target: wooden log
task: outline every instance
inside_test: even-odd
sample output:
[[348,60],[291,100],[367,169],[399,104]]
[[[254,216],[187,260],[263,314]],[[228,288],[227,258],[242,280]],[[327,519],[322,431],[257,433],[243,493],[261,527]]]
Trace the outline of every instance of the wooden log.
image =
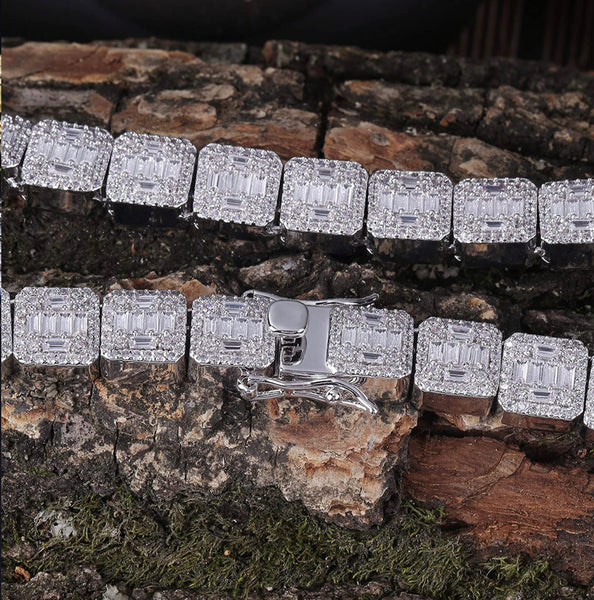
[[[472,540],[479,556],[521,551],[553,559],[555,567],[585,585],[594,577],[593,441],[585,442],[577,431],[561,436],[504,426],[496,412],[483,418],[422,415],[404,405],[388,408],[377,420],[312,404],[271,403],[251,407],[214,384],[163,386],[147,381],[135,387],[98,380],[94,386],[19,377],[18,373],[2,384],[4,444],[11,449],[5,457],[10,475],[4,494],[23,512],[29,509],[20,499],[34,493],[40,471],[62,472],[64,481],[47,496],[69,498],[86,487],[105,494],[119,477],[136,491],[165,501],[177,493],[212,493],[246,479],[280,488],[287,497],[301,499],[310,509],[338,523],[360,526],[381,522],[386,501],[398,499],[400,475],[406,463],[409,432],[414,431],[403,490],[415,500],[445,507],[445,525]],[[503,59],[479,61],[396,52],[385,52],[271,41],[259,52],[229,52],[224,60],[211,61],[197,45],[81,44],[14,43],[3,52],[3,109],[33,119],[58,118],[107,127],[116,135],[127,129],[188,137],[198,146],[217,141],[274,149],[285,159],[299,154],[360,161],[366,168],[439,169],[451,177],[524,176],[536,181],[594,176],[592,117],[594,77],[545,64]],[[408,310],[417,322],[431,316],[495,322],[508,335],[518,330],[580,338],[594,354],[593,270],[507,269],[472,270],[455,264],[409,264],[389,256],[339,260],[314,248],[302,254],[265,238],[234,239],[215,228],[135,228],[114,224],[100,204],[85,217],[32,206],[13,196],[3,204],[3,286],[13,293],[26,285],[87,284],[103,294],[115,286],[180,289],[190,301],[203,293],[240,293],[250,287],[299,298],[380,294],[380,306]]]

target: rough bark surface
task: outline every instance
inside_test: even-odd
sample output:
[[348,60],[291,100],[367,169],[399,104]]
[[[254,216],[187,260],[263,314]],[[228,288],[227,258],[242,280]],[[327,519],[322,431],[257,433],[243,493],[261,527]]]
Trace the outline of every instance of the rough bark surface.
[[[444,527],[464,535],[482,557],[507,549],[550,558],[555,568],[580,584],[594,583],[594,447],[582,438],[579,426],[563,436],[506,427],[496,412],[484,418],[421,414],[406,406],[384,406],[378,419],[301,401],[251,405],[222,390],[216,378],[196,384],[76,382],[17,374],[1,385],[4,458],[3,499],[7,511],[28,511],[28,497],[67,498],[86,488],[105,494],[121,478],[138,494],[166,500],[180,493],[212,494],[247,479],[260,486],[276,485],[289,500],[300,499],[312,511],[340,524],[362,527],[381,522],[386,500],[393,511],[400,495],[445,508]],[[217,141],[269,148],[286,158],[299,155],[358,160],[371,172],[381,168],[441,170],[455,180],[470,176],[526,176],[534,181],[594,175],[594,79],[589,75],[544,64],[499,59],[482,62],[418,54],[388,53],[270,41],[261,51],[237,46],[128,41],[93,45],[12,43],[3,55],[3,110],[37,120],[50,117],[106,127],[115,134],[129,130],[188,137],[198,146]],[[430,315],[495,322],[506,335],[519,330],[580,338],[594,354],[593,270],[553,270],[549,268],[473,270],[458,264],[414,265],[378,257],[337,258],[317,250],[301,253],[289,251],[277,239],[230,239],[224,231],[124,226],[113,222],[100,204],[86,217],[43,209],[12,198],[3,206],[3,287],[14,293],[25,285],[86,284],[103,293],[115,287],[179,288],[190,300],[204,293],[240,293],[250,287],[299,298],[363,295],[379,291],[381,306],[405,309],[419,322]],[[55,598],[70,598],[71,576],[41,573],[25,584],[9,584],[10,598],[38,597],[36,589],[56,589]],[[358,597],[361,592],[340,588],[309,595],[287,592],[270,598]],[[94,599],[105,586],[97,572],[81,573]],[[162,591],[161,600],[194,599],[199,594]],[[43,488],[43,471],[60,473],[62,483]],[[369,597],[385,598],[390,591],[381,587],[367,590]],[[133,599],[158,598],[139,589]]]

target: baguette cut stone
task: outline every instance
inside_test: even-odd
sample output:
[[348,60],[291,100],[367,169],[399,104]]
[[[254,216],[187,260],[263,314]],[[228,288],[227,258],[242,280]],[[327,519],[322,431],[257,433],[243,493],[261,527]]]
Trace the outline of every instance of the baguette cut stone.
[[431,317],[420,323],[417,344],[415,384],[421,391],[447,395],[480,398],[491,398],[497,393],[501,362],[502,333],[492,324]]
[[588,353],[584,344],[577,340],[564,339],[520,333],[515,333],[505,341],[503,355],[499,397],[499,403],[505,411],[522,415],[570,421],[582,414],[584,407],[588,360]]
[[12,335],[12,324],[10,300],[9,294],[4,289],[0,289],[0,300],[1,322],[1,334],[0,338],[1,342],[1,364],[12,355],[13,348]]
[[453,185],[443,173],[381,170],[372,174],[369,180],[367,230],[377,238],[424,240],[440,240],[449,235],[451,228],[451,220]]
[[174,363],[185,356],[187,313],[185,297],[179,292],[166,290],[115,290],[106,295],[103,302],[101,341],[101,356],[109,360],[155,363]]
[[193,211],[199,218],[260,226],[264,226],[274,221],[276,214],[282,171],[282,162],[276,153],[266,150],[240,147],[213,143],[206,146],[199,152],[194,194]]
[[553,182],[549,182],[542,185],[539,191],[539,207],[541,236],[543,241],[552,244],[594,243],[594,179],[580,179]]
[[588,391],[585,406],[585,410],[583,419],[586,427],[594,432],[594,363],[593,363],[590,370],[590,375],[588,387]]
[[396,379],[410,375],[412,370],[413,356],[413,329],[414,325],[412,317],[404,311],[350,306],[337,306],[332,308],[330,315],[330,328],[327,363],[331,370],[337,374]]
[[454,188],[453,222],[454,230],[454,237],[463,243],[527,243],[537,235],[537,187],[527,179],[517,178],[493,178],[491,179],[466,179],[459,182]]
[[74,366],[91,364],[99,357],[100,305],[98,295],[88,288],[29,288],[22,289],[15,299],[14,332],[14,356],[22,364],[39,365]]
[[32,127],[30,122],[18,116],[13,116],[2,114],[1,119],[1,165],[3,169],[10,169],[18,167],[21,163],[30,138]]
[[167,208],[179,208],[187,204],[189,197],[196,157],[196,149],[188,139],[159,136],[129,132],[123,134],[116,139],[107,178],[106,191],[108,200],[115,202]]
[[198,298],[193,302],[190,348],[190,357],[197,363],[203,365],[237,366],[248,368],[265,368],[271,365],[275,358],[275,340],[267,325],[267,317],[270,300],[261,297],[247,298],[213,295]]
[[49,120],[44,120],[33,126],[22,169],[22,179],[24,184],[67,191],[93,192],[101,189],[107,169],[113,145],[113,138],[105,129]]
[[299,157],[291,159],[285,164],[280,218],[281,224],[289,230],[337,235],[354,235],[363,228],[368,175],[361,164],[351,161],[345,161]]

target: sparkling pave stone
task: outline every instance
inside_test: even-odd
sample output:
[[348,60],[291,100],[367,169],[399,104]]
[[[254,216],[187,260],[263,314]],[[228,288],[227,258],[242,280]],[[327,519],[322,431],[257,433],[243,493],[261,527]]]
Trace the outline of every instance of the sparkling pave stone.
[[586,400],[584,416],[583,418],[585,426],[590,429],[594,431],[594,363],[590,370],[590,375],[588,387],[588,391]]
[[527,179],[515,178],[494,178],[492,179],[464,179],[454,187],[453,221],[455,238],[464,243],[511,243],[528,242],[536,236],[537,222],[537,187]]
[[108,199],[114,202],[172,208],[178,208],[187,204],[191,186],[196,154],[196,149],[188,139],[167,137],[129,132],[118,137],[115,142],[107,179],[106,190]]
[[25,288],[15,297],[14,332],[14,354],[16,359],[23,364],[72,366],[92,364],[99,356],[100,306],[98,295],[88,288]]
[[32,126],[30,122],[18,116],[13,116],[2,114],[1,119],[1,165],[3,169],[8,169],[18,167],[21,162],[30,138]]
[[430,172],[416,172],[381,170],[372,174],[369,180],[367,226],[369,232],[377,238],[425,240],[441,240],[449,234],[451,229],[451,218],[453,186],[450,180],[442,173]]
[[353,235],[362,229],[363,225],[368,175],[364,168],[357,162],[307,158],[292,158],[285,164],[280,216],[281,223],[289,230],[304,232],[311,232],[341,235]]
[[546,183],[540,187],[539,196],[540,229],[543,241],[553,244],[588,243],[594,243],[594,180],[590,179],[561,181]]
[[29,144],[26,152],[22,169],[22,179],[25,184],[55,189],[84,192],[97,191],[102,187],[110,157],[114,138],[106,131],[99,128],[50,120],[46,120],[38,123],[33,127]]
[[121,361],[133,361],[153,363],[174,363],[183,357],[185,353],[187,310],[184,296],[180,292],[163,290],[116,290],[108,294],[104,299],[103,303],[101,337],[101,355],[108,360]]
[[422,391],[448,395],[481,398],[492,398],[497,392],[499,381],[501,358],[502,334],[495,326],[490,324],[431,317],[420,324],[417,345],[415,379],[416,386]]
[[12,324],[10,302],[9,294],[4,289],[0,289],[0,295],[1,329],[1,361],[3,364],[5,360],[9,358],[12,353]]
[[238,366],[248,368],[265,368],[273,363],[275,356],[275,341],[267,326],[267,316],[270,300],[263,298],[241,298],[229,296],[207,296],[198,298],[193,302],[190,350],[190,357],[199,364],[212,365]]
[[580,341],[574,340],[516,333],[505,341],[504,346],[499,395],[499,403],[506,412],[551,419],[572,420],[584,411],[588,357],[587,349]]
[[209,144],[200,151],[198,159],[193,210],[198,217],[205,219],[264,226],[274,220],[277,206],[283,164],[277,154],[271,151],[216,144]]
[[338,374],[397,379],[410,375],[413,361],[413,318],[404,311],[379,309],[364,307],[338,306],[332,308],[330,319],[330,330],[327,362],[329,367]]

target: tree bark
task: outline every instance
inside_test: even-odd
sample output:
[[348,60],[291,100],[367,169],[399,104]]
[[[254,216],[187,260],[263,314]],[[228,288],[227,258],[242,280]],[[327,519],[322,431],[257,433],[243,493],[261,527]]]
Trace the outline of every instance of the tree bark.
[[[519,551],[550,558],[555,568],[582,584],[594,583],[594,447],[577,427],[564,436],[504,426],[496,411],[484,418],[419,413],[409,405],[385,405],[376,419],[349,410],[326,408],[307,401],[274,401],[252,406],[223,390],[216,379],[170,386],[152,380],[132,386],[96,380],[93,384],[19,375],[18,371],[2,385],[2,421],[6,463],[3,488],[7,510],[27,510],[23,497],[33,492],[43,468],[64,473],[63,489],[53,489],[47,497],[68,497],[86,486],[100,492],[111,488],[117,475],[139,493],[166,500],[178,493],[214,493],[248,478],[257,485],[276,485],[288,499],[300,499],[314,512],[340,524],[359,527],[382,523],[386,501],[402,496],[445,508],[445,526],[472,542],[480,556]],[[594,176],[594,79],[591,75],[538,63],[501,59],[478,62],[437,56],[270,42],[261,51],[237,46],[184,45],[130,40],[119,44],[16,43],[3,52],[3,110],[32,119],[56,118],[105,127],[115,134],[130,130],[190,138],[198,147],[215,141],[274,149],[284,160],[297,155],[357,160],[369,171],[388,168],[443,171],[455,181],[465,177],[523,176],[538,184],[546,180]],[[101,205],[85,216],[33,207],[14,196],[3,205],[3,286],[13,294],[26,285],[87,284],[103,294],[113,288],[179,288],[190,301],[201,293],[239,293],[253,287],[290,297],[309,298],[380,294],[380,306],[408,310],[417,323],[430,315],[495,322],[506,335],[519,330],[581,339],[594,354],[594,323],[592,317],[593,270],[553,270],[545,267],[473,269],[453,264],[412,265],[384,257],[341,259],[315,249],[300,254],[271,239],[232,239],[218,230],[135,228],[113,223]]]

